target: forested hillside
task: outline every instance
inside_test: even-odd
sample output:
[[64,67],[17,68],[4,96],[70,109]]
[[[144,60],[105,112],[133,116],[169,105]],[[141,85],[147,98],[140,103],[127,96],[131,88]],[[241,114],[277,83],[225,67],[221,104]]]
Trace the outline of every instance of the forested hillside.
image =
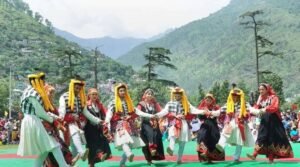
[[210,88],[215,81],[224,80],[228,80],[231,82],[237,82],[243,79],[253,90],[255,86],[255,49],[253,29],[246,29],[239,23],[245,20],[239,16],[246,12],[251,11],[261,10],[265,13],[256,18],[270,24],[264,27],[259,31],[260,35],[265,36],[274,43],[271,50],[282,54],[282,58],[277,57],[265,56],[260,60],[260,64],[261,70],[268,70],[277,74],[283,79],[284,85],[284,90],[287,96],[299,93],[300,71],[300,22],[299,18],[300,14],[300,1],[294,0],[232,0],[228,6],[213,14],[203,19],[194,21],[175,30],[164,37],[155,41],[138,46],[117,60],[127,65],[131,65],[136,69],[140,69],[145,62],[143,56],[149,47],[164,47],[170,49],[173,54],[171,55],[172,63],[178,67],[178,71],[172,71],[164,70],[158,71],[162,78],[173,80],[191,92],[195,92],[200,82],[206,89]]
[[[23,89],[26,77],[30,73],[40,71],[44,71],[47,75],[47,80],[52,83],[59,84],[58,91],[64,90],[70,78],[76,74],[87,80],[87,88],[94,85],[94,70],[96,60],[95,53],[87,51],[76,44],[68,41],[54,34],[52,23],[38,13],[31,11],[28,5],[20,0],[0,0],[0,86],[0,112],[8,108],[9,86],[9,77],[11,72],[12,89]],[[119,81],[128,82],[134,73],[133,69],[120,64],[108,57],[104,55],[97,54],[97,67],[99,84],[106,82],[107,79],[113,78]]]

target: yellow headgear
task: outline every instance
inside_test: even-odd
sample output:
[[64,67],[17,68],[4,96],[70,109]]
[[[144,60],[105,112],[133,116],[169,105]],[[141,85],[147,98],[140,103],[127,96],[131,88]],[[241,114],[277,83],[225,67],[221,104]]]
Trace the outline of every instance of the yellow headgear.
[[125,88],[125,99],[128,109],[128,111],[129,113],[134,112],[134,106],[127,89],[128,89],[126,85],[121,83],[117,85],[116,85],[114,90],[115,96],[115,111],[118,112],[123,112],[123,109],[121,100],[119,96],[118,92],[120,88]]
[[52,105],[46,92],[44,88],[44,81],[45,75],[42,71],[41,73],[33,74],[28,75],[28,80],[29,78],[30,83],[34,89],[38,92],[42,99],[43,100],[44,108],[47,111],[54,111],[54,107]]
[[181,102],[184,109],[184,115],[187,115],[188,114],[190,109],[188,100],[184,90],[182,88],[176,87],[172,89],[171,92],[171,101],[174,101],[175,99],[175,94],[181,93],[180,94],[182,95]]
[[83,109],[86,105],[86,99],[84,87],[85,83],[84,82],[79,80],[71,79],[69,86],[69,92],[68,107],[70,107],[71,111],[74,111],[74,104],[75,94],[74,90],[75,84],[79,84],[82,85],[81,89],[79,93],[81,104],[81,105]]
[[231,90],[228,96],[227,101],[227,109],[226,113],[233,113],[234,111],[234,104],[233,97],[231,96],[235,95],[240,96],[240,105],[241,105],[240,109],[239,118],[246,117],[247,112],[246,111],[246,105],[244,92],[241,89],[235,88]]

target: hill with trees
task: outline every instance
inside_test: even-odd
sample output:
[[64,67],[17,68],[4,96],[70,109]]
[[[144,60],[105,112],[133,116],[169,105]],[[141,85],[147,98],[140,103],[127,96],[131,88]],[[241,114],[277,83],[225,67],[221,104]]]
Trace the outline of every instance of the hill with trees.
[[[54,34],[54,30],[50,21],[42,16],[38,13],[32,11],[27,4],[20,0],[0,0],[0,86],[0,116],[4,111],[8,109],[9,85],[11,80],[11,90],[18,90],[11,93],[13,98],[16,92],[21,91],[18,89],[23,89],[27,80],[26,77],[29,73],[40,71],[46,72],[47,81],[57,85],[57,95],[66,89],[70,78],[74,77],[74,75],[79,75],[87,81],[87,87],[94,87],[95,79],[95,71],[97,75],[98,85],[105,84],[108,79],[113,79],[117,81],[129,82],[134,74],[133,68],[119,64],[110,58],[96,51],[91,52],[81,47],[77,44],[66,40]],[[15,96],[14,104],[20,100]],[[94,68],[96,64],[97,69]]]
[[162,78],[174,81],[186,89],[192,94],[196,91],[200,83],[205,89],[212,88],[214,82],[228,80],[230,83],[242,81],[253,90],[256,90],[255,46],[253,29],[247,29],[240,24],[245,18],[239,17],[247,12],[252,11],[261,10],[264,12],[256,18],[269,24],[259,30],[260,34],[270,40],[274,44],[269,48],[273,52],[280,53],[281,56],[275,57],[265,55],[260,61],[260,66],[261,70],[269,71],[277,75],[282,78],[284,91],[287,96],[292,96],[300,93],[299,87],[300,77],[299,73],[300,71],[300,24],[299,20],[300,12],[300,1],[290,0],[232,0],[229,5],[218,11],[203,19],[194,21],[188,24],[174,30],[162,38],[154,41],[145,43],[136,47],[125,55],[120,57],[118,61],[126,65],[130,65],[135,69],[141,69],[146,62],[143,55],[148,52],[148,48],[155,47],[163,47],[169,49],[173,53],[169,56],[173,64],[177,67],[176,71],[172,70],[162,69],[157,72]]

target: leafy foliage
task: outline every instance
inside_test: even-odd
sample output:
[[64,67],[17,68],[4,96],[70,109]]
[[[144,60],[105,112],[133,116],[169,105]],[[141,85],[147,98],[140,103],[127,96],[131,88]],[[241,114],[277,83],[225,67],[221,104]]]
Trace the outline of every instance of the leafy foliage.
[[172,69],[178,69],[173,64],[169,63],[172,60],[167,55],[171,54],[171,51],[168,49],[163,48],[159,47],[150,47],[149,50],[149,54],[145,54],[144,57],[147,62],[143,67],[147,69],[147,73],[146,71],[147,76],[148,86],[150,86],[151,81],[156,80],[154,81],[160,82],[167,85],[176,85],[173,81],[162,79],[158,79],[158,74],[155,73],[155,68],[159,66],[166,67]]

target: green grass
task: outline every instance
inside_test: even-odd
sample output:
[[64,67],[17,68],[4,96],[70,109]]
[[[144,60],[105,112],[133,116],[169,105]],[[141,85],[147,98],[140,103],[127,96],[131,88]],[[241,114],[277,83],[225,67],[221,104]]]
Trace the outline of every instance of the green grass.
[[[230,161],[218,162],[211,164],[203,163],[203,165],[211,167],[246,167],[250,166],[261,167],[269,166],[268,162],[267,160],[263,161],[253,161],[247,160],[240,163],[234,163]],[[33,166],[34,159],[0,159],[0,166],[18,167],[22,166],[29,167]],[[201,164],[198,162],[185,162],[179,166],[174,162],[166,160],[164,161],[160,161],[156,162],[154,161],[156,167],[174,167],[178,166],[187,167],[197,167]],[[272,167],[286,167],[284,166],[293,167],[300,167],[300,162],[281,162],[278,160],[276,160]],[[9,146],[0,146],[0,154],[9,154],[16,153],[17,147],[16,145],[11,145]],[[196,155],[196,143],[192,141],[187,144],[185,149],[184,154],[191,155]],[[96,167],[115,167],[119,166],[119,163],[115,161],[107,161],[105,162],[96,164]],[[146,163],[146,161],[134,161],[136,162],[127,163],[127,166],[134,167],[150,167]],[[300,150],[300,144],[292,144],[294,152],[295,158],[300,158],[300,152],[297,150]],[[232,156],[236,147],[228,146],[225,151],[226,151],[226,156]],[[243,148],[241,157],[244,158],[246,157],[246,153],[251,153],[253,150],[253,148],[247,148]],[[111,144],[112,151],[114,156],[120,156],[123,152],[116,150]],[[136,156],[143,156],[142,152],[140,149],[132,150]],[[76,164],[81,167],[88,166],[86,162],[82,162],[81,160]],[[164,141],[165,149],[168,143]],[[257,158],[264,158],[264,156],[260,156]],[[177,147],[174,152],[177,153]]]

